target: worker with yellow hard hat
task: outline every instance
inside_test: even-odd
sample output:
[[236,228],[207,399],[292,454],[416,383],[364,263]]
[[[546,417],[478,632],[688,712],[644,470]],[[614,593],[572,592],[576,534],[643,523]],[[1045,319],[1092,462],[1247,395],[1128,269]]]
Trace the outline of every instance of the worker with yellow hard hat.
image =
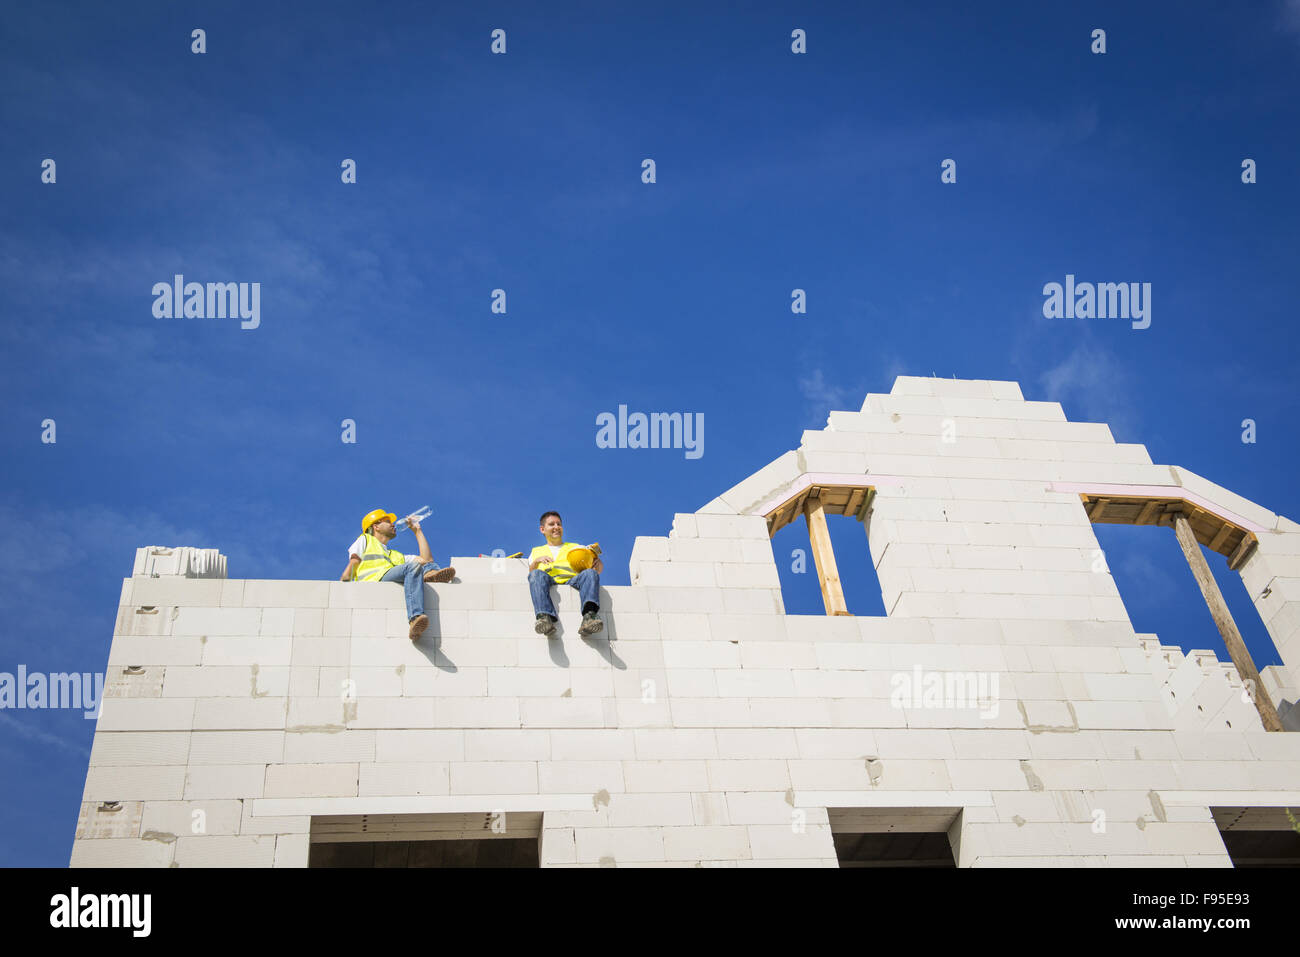
[[536,617],[535,632],[553,638],[556,628],[557,615],[549,591],[551,584],[567,584],[579,591],[582,602],[582,620],[578,630],[581,636],[589,636],[602,630],[603,623],[599,616],[599,574],[603,569],[598,545],[586,546],[564,542],[562,520],[558,512],[548,511],[541,516],[539,529],[546,539],[546,544],[533,548],[529,558],[529,587]]
[[424,582],[444,583],[455,577],[455,568],[441,569],[433,559],[418,519],[407,517],[403,521],[415,534],[420,551],[418,556],[408,557],[386,545],[397,535],[396,515],[377,508],[362,518],[362,534],[349,547],[349,561],[340,581],[385,582],[401,582],[404,586],[410,640],[415,641],[428,626],[428,616],[424,613]]

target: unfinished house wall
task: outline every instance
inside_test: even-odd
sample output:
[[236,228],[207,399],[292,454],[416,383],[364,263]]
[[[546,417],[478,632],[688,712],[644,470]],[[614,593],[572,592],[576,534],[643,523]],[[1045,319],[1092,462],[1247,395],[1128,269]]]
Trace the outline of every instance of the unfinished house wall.
[[[426,586],[431,625],[418,644],[407,640],[401,589],[389,585],[203,578],[225,563],[137,559],[137,575],[125,581],[109,661],[109,688],[96,733],[72,857],[73,865],[305,866],[314,822],[367,819],[359,829],[397,827],[411,815],[482,816],[485,837],[493,819],[534,821],[542,866],[837,865],[834,830],[945,832],[957,865],[1230,865],[1211,807],[1300,807],[1300,735],[1266,731],[1232,664],[1134,632],[1092,529],[1112,500],[1194,501],[1205,516],[1225,515],[1219,548],[1241,539],[1242,574],[1286,665],[1261,676],[1274,702],[1294,701],[1300,664],[1300,527],[1180,469],[1152,464],[1143,446],[1115,444],[1106,425],[1068,422],[1057,403],[1025,402],[1016,383],[898,378],[890,395],[869,395],[861,412],[832,412],[826,427],[696,512],[674,515],[669,535],[637,537],[630,559],[631,585],[601,589],[605,633],[579,639],[576,591],[558,588],[559,640],[535,636],[522,560],[455,558],[459,582]],[[862,517],[888,617],[785,615],[770,538],[774,527],[840,496],[839,508]]]

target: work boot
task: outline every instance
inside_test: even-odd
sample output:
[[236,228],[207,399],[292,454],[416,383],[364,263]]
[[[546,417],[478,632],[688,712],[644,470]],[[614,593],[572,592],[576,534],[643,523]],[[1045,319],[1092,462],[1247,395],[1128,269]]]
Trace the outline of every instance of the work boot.
[[556,618],[544,613],[539,613],[536,618],[535,631],[538,634],[552,637],[556,630]]
[[427,627],[429,620],[427,614],[421,614],[409,620],[409,638],[413,641],[417,640]]
[[454,567],[449,567],[425,572],[423,580],[428,583],[446,583],[452,581],[456,573]]
[[580,636],[588,636],[600,632],[603,628],[603,622],[598,616],[598,612],[593,610],[584,613],[583,618],[578,630]]

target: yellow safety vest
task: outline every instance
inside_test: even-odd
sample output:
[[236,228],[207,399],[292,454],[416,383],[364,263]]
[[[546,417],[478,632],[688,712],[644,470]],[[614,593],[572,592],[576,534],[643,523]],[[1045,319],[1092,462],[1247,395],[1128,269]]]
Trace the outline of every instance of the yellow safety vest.
[[364,547],[360,563],[354,571],[353,581],[379,581],[388,570],[395,566],[405,564],[406,558],[403,553],[387,548],[377,537],[363,532]]
[[[586,547],[576,543],[563,543],[559,548],[559,554],[550,565],[539,566],[551,576],[557,584],[565,584],[578,573],[568,564],[567,558],[568,554],[572,549]],[[541,545],[533,548],[528,560],[530,564],[538,557],[551,557],[550,545]]]

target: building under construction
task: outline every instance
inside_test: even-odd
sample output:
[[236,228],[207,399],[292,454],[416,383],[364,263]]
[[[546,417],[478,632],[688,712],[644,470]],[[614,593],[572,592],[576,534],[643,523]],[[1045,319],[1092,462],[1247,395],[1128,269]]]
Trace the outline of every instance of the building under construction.
[[[71,861],[74,866],[1238,866],[1300,863],[1300,839],[1290,815],[1300,803],[1300,635],[1300,525],[1177,466],[1153,464],[1143,445],[1115,443],[1106,424],[1067,421],[1059,403],[1025,401],[1015,382],[898,378],[889,395],[868,394],[860,412],[832,411],[825,427],[696,511],[672,515],[669,534],[636,538],[628,585],[602,588],[603,633],[579,638],[577,592],[558,588],[559,639],[536,636],[522,559],[455,558],[457,583],[425,586],[430,628],[410,642],[401,588],[358,583],[230,579],[216,549],[142,547],[123,590]],[[1135,632],[1092,529],[1094,522],[1166,526],[1182,547],[1232,660]],[[848,615],[825,519],[847,514],[864,525],[887,616]],[[827,613],[786,615],[770,536],[793,521],[805,522]],[[1284,664],[1256,671],[1200,548],[1239,572]]]

